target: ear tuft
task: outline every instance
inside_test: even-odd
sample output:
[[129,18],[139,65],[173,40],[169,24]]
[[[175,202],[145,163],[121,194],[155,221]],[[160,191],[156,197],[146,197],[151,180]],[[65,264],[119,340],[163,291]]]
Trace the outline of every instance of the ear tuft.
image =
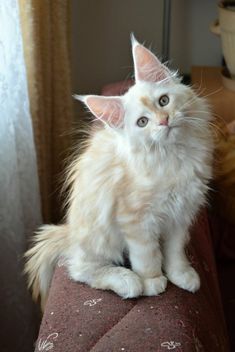
[[130,35],[132,46],[132,48],[136,45],[140,44],[139,43],[135,37],[133,32],[132,31]]
[[86,95],[80,95],[74,94],[71,96],[75,99],[85,103]]
[[138,42],[132,33],[131,35],[132,49],[134,64],[135,73],[135,77],[136,81],[158,82],[165,80],[171,80],[171,73],[169,69],[163,64],[159,60],[153,53]]

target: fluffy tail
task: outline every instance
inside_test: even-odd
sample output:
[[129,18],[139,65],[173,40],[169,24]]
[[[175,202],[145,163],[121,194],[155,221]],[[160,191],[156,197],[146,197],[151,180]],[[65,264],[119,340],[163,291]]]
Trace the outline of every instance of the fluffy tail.
[[32,289],[32,295],[34,300],[38,300],[40,295],[41,301],[41,306],[43,311],[45,305],[55,265],[58,260],[59,256],[64,252],[65,248],[67,233],[68,232],[67,225],[61,225],[57,226],[51,225],[46,225],[41,227],[34,237],[34,246],[26,252],[25,256],[27,259],[24,272],[28,275],[28,287]]

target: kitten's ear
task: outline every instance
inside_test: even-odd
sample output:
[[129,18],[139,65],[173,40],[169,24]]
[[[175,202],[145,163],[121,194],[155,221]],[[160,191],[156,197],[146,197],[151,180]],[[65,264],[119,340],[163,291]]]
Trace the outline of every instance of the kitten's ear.
[[159,60],[152,52],[139,43],[136,39],[133,34],[131,34],[132,50],[134,63],[135,77],[136,81],[158,82],[158,81],[170,79],[171,77],[171,73],[169,69],[163,64]]
[[116,97],[91,95],[87,95],[83,96],[79,95],[74,95],[74,98],[79,100],[85,103],[91,112],[93,114],[99,119],[113,127],[120,127],[123,125],[124,115],[124,110],[122,100],[120,97]]

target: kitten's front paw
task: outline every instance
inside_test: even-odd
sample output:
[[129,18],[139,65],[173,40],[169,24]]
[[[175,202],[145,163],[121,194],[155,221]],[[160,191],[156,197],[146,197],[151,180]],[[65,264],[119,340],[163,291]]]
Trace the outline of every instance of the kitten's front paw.
[[170,271],[167,275],[169,280],[176,285],[181,288],[194,293],[195,292],[200,288],[200,280],[199,276],[195,270],[190,266],[182,270],[174,270]]
[[123,269],[126,270],[119,277],[115,284],[115,286],[114,291],[120,296],[124,298],[133,298],[142,295],[143,289],[143,285],[139,276],[130,270]]
[[151,278],[147,278],[143,280],[144,286],[143,296],[155,296],[165,291],[167,284],[167,278],[164,276],[158,276],[160,277]]

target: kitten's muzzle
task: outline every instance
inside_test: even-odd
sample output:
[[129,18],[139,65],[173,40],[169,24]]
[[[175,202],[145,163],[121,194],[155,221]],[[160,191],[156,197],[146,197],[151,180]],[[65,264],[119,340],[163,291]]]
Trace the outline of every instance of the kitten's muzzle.
[[165,116],[167,117],[161,118],[161,120],[159,122],[159,126],[168,126],[169,122],[169,116]]

